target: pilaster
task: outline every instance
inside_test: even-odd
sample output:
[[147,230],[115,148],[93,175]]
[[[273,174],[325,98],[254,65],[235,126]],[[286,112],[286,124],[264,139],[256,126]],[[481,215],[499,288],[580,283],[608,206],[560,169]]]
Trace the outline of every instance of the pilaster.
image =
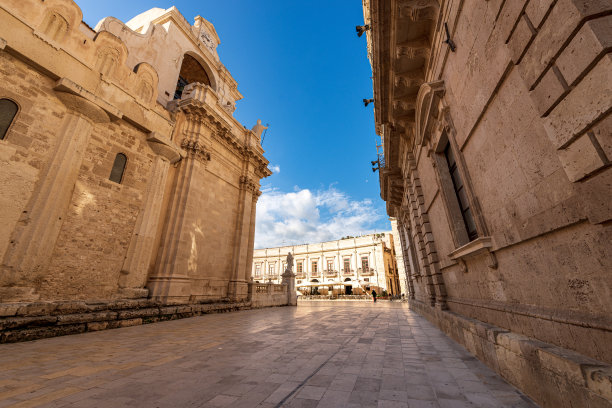
[[96,123],[104,123],[110,120],[109,115],[101,108],[83,95],[66,88],[61,79],[55,89],[58,99],[68,108],[57,134],[56,148],[44,173],[40,179],[30,202],[14,232],[3,262],[16,280],[23,278],[30,282],[35,281],[44,274],[49,262],[69,206],[92,129]]

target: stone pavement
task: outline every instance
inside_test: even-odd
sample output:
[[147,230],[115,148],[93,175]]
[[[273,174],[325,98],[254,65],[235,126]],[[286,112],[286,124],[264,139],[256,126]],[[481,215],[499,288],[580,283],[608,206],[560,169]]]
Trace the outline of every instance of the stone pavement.
[[311,302],[295,307],[272,308],[211,315],[133,327],[0,346],[0,407],[270,407],[454,407],[536,407],[533,403],[421,317],[410,311],[405,304],[382,302]]

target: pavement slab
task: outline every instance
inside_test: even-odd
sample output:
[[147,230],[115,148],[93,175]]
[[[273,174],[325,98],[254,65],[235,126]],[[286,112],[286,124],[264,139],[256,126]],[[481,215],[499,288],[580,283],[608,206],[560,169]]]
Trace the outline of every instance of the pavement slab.
[[370,302],[302,302],[299,306],[262,309],[207,315],[191,318],[0,346],[0,407],[142,407],[163,408],[200,407],[410,407],[505,407],[530,408],[536,405],[423,318],[410,310],[405,303]]

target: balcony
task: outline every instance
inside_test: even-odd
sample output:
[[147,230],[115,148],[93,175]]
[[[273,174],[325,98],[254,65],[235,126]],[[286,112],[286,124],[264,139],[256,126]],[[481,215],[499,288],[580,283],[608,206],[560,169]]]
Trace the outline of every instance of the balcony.
[[324,272],[325,276],[329,277],[333,277],[338,276],[338,271],[332,270],[325,270]]
[[353,275],[355,271],[350,269],[342,269],[341,271],[342,275]]
[[305,273],[303,272],[299,272],[297,273],[296,274],[296,279],[305,279],[306,277]]
[[358,274],[361,276],[373,276],[375,271],[373,268],[358,268]]

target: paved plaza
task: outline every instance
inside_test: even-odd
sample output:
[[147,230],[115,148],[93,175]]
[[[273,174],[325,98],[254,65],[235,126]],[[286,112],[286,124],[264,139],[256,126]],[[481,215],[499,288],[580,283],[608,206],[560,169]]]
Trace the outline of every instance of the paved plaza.
[[383,302],[311,302],[295,307],[270,308],[204,316],[140,326],[0,346],[0,407],[302,407],[441,407],[536,407],[532,402],[404,304]]

